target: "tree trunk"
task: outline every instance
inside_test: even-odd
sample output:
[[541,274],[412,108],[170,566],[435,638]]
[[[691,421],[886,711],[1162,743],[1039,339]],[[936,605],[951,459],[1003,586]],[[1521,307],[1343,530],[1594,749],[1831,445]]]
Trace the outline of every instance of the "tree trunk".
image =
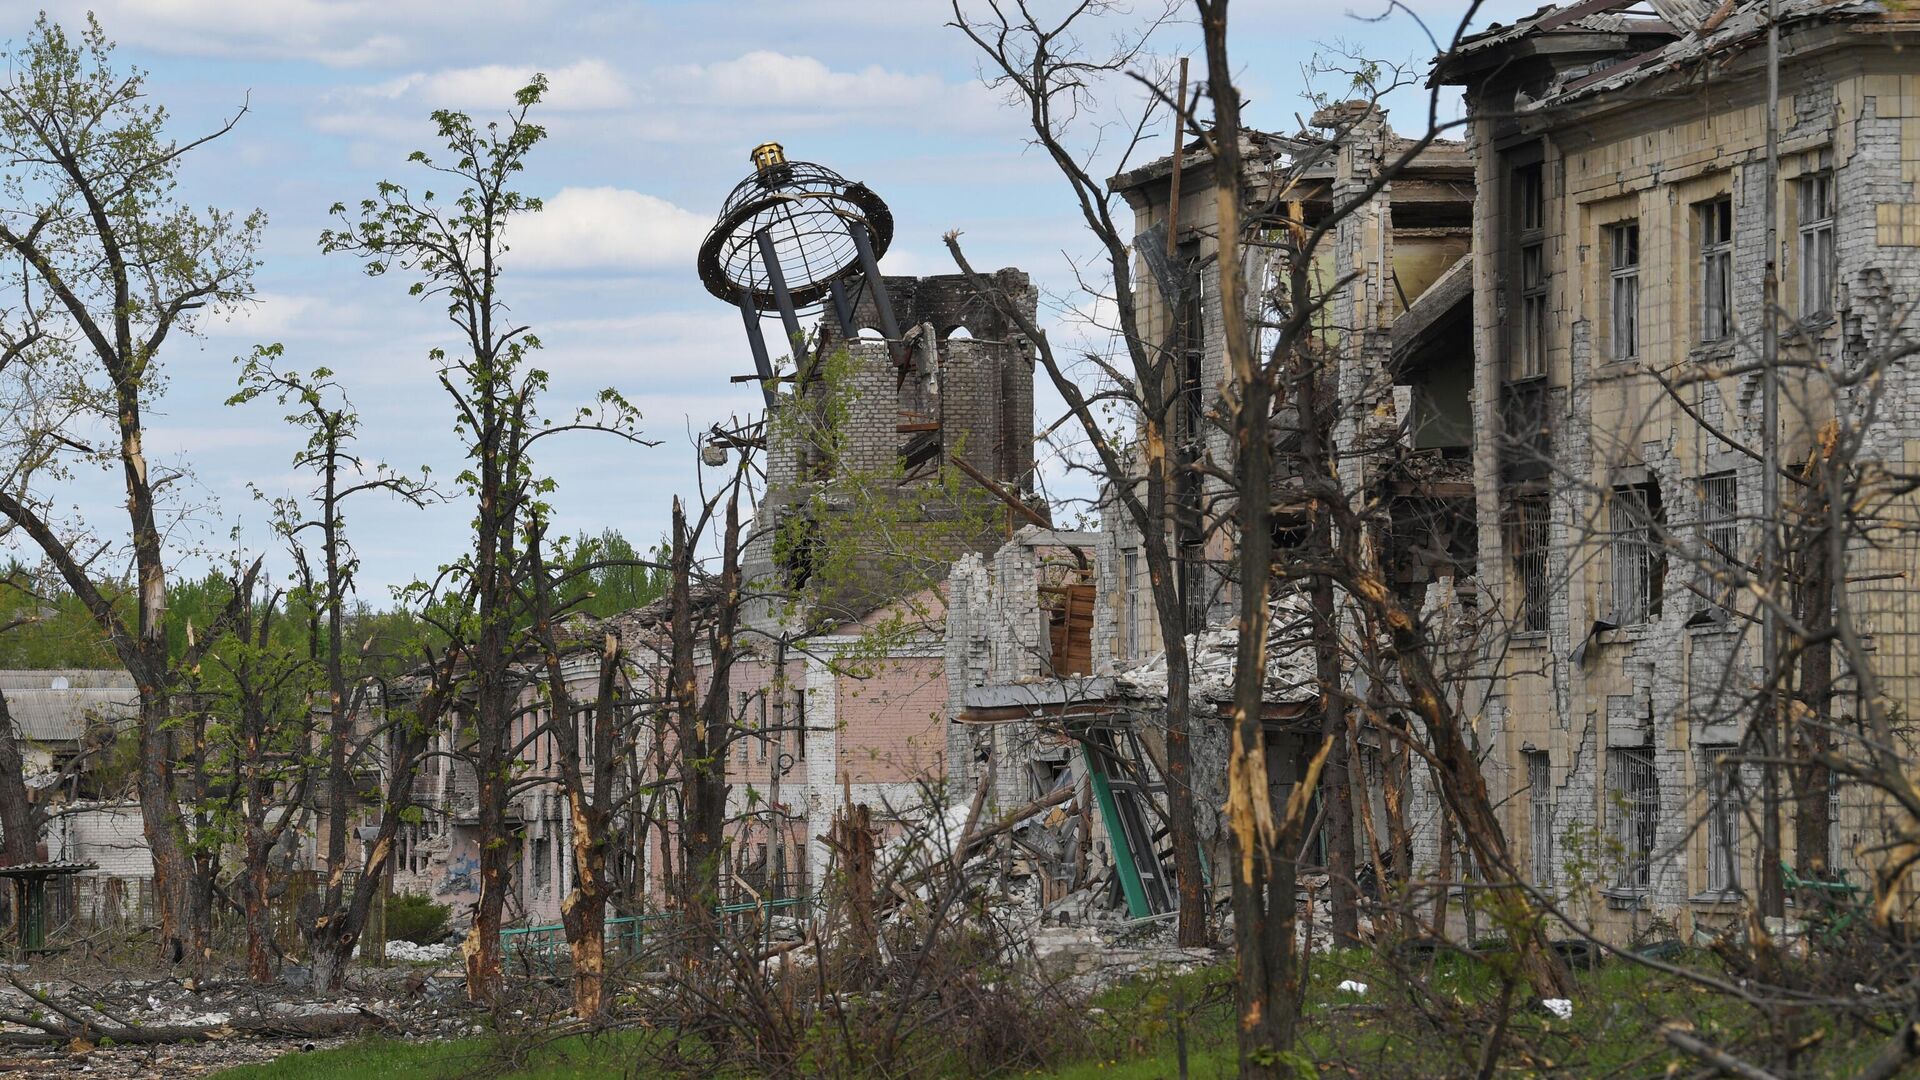
[[499,767],[488,763],[499,761],[500,754],[481,753],[478,786],[478,832],[482,839],[479,862],[480,891],[475,916],[462,948],[469,1002],[488,1005],[496,1001],[502,979],[501,935],[510,848],[504,810],[506,778]]
[[35,861],[38,838],[32,803],[25,782],[23,757],[14,723],[4,694],[0,692],[0,856],[8,865]]
[[246,853],[246,884],[244,894],[248,978],[257,985],[267,985],[274,981],[271,963],[271,929],[268,903],[269,889],[268,856],[271,848],[262,822],[248,820],[244,842]]
[[163,727],[170,714],[163,694],[142,681],[136,788],[153,869],[155,897],[162,954],[169,963],[178,963],[187,956],[196,905],[193,900],[195,872],[187,855],[185,831],[171,779],[171,732]]

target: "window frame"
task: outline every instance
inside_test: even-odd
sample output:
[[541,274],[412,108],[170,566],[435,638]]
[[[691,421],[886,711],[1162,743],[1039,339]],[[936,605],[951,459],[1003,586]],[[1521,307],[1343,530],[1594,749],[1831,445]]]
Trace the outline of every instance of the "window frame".
[[1506,372],[1510,382],[1544,377],[1547,372],[1547,327],[1552,273],[1546,259],[1546,168],[1536,151],[1532,160],[1516,161],[1510,169],[1515,264],[1513,278],[1519,319],[1516,339],[1510,342]]
[[1732,568],[1742,565],[1740,551],[1739,476],[1737,470],[1724,470],[1702,475],[1696,481],[1699,511],[1696,523],[1697,540],[1702,554],[1703,582],[1695,614],[1709,616],[1716,622],[1724,621],[1733,604],[1736,587],[1727,577]]
[[1740,805],[1737,797],[1740,787],[1737,764],[1726,759],[1735,752],[1735,747],[1702,747],[1708,801],[1705,834],[1707,843],[1706,892],[1718,895],[1736,894],[1740,891],[1741,837],[1739,830]]
[[1657,532],[1664,519],[1658,484],[1650,481],[1614,486],[1608,505],[1611,620],[1616,626],[1636,626],[1654,622],[1662,615],[1666,566],[1665,552]]
[[1796,266],[1799,317],[1803,320],[1819,320],[1831,317],[1837,268],[1834,230],[1837,207],[1833,170],[1821,167],[1795,179],[1797,231]]
[[1529,792],[1529,827],[1530,859],[1534,882],[1538,886],[1551,886],[1555,877],[1553,863],[1555,807],[1550,754],[1545,751],[1522,751],[1526,763]]
[[1547,578],[1551,541],[1551,498],[1546,492],[1527,491],[1516,494],[1509,503],[1510,560],[1518,586],[1514,616],[1516,633],[1542,634],[1551,630],[1551,604]]
[[1727,341],[1737,331],[1734,318],[1733,277],[1734,217],[1731,194],[1722,194],[1694,204],[1696,226],[1699,236],[1698,253],[1700,273],[1697,313],[1699,324],[1696,340],[1699,344],[1709,345]]
[[1640,221],[1636,218],[1606,225],[1609,281],[1608,359],[1614,363],[1638,359],[1641,353],[1640,328]]
[[1660,790],[1654,747],[1649,745],[1609,747],[1607,785],[1615,818],[1612,832],[1622,849],[1623,859],[1612,886],[1616,893],[1643,895],[1652,889],[1652,863],[1657,851],[1657,834],[1660,815]]

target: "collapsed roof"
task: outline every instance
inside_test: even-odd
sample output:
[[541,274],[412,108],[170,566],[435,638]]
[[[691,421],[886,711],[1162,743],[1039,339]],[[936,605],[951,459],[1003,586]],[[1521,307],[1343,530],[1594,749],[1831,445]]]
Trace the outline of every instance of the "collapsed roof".
[[[1537,56],[1596,53],[1599,59],[1559,69],[1544,86],[1533,88],[1515,104],[1518,112],[1538,111],[1668,75],[1681,76],[1681,85],[1717,70],[1764,42],[1768,23],[1768,0],[1588,0],[1570,5],[1549,5],[1509,26],[1496,25],[1462,40],[1456,48],[1436,59],[1429,85],[1470,83],[1514,60]],[[1777,19],[1782,27],[1815,21],[1880,21],[1906,23],[1916,18],[1874,0],[1773,0]]]

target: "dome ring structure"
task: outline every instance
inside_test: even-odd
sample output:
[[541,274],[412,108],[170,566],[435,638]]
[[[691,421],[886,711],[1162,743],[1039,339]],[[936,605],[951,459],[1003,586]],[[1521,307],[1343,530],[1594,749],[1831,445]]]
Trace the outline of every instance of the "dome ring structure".
[[860,260],[851,227],[864,223],[876,261],[888,249],[893,233],[892,213],[878,195],[861,183],[849,181],[828,168],[805,162],[785,162],[747,178],[732,191],[700,249],[698,267],[702,282],[715,297],[737,305],[744,290],[755,307],[765,311],[777,304],[757,238],[764,232],[770,241],[794,307],[804,307],[827,298],[833,282],[858,273]]

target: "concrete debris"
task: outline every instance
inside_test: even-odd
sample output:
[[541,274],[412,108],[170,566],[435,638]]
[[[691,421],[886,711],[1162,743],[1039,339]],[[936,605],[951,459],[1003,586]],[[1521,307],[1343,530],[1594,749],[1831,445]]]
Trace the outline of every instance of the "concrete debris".
[[406,941],[396,940],[387,942],[385,949],[387,960],[412,963],[419,962],[439,962],[451,959],[458,952],[454,945],[444,943],[424,945]]
[[[1313,615],[1307,597],[1296,592],[1275,600],[1270,607],[1272,619],[1267,660],[1266,701],[1280,703],[1309,702],[1319,697],[1313,652],[1299,643]],[[1231,701],[1239,637],[1237,626],[1210,627],[1187,637],[1191,674],[1190,694],[1193,700],[1217,703]],[[1154,653],[1140,663],[1116,673],[1115,682],[1124,691],[1136,697],[1164,699],[1167,695],[1167,665],[1165,651]]]

